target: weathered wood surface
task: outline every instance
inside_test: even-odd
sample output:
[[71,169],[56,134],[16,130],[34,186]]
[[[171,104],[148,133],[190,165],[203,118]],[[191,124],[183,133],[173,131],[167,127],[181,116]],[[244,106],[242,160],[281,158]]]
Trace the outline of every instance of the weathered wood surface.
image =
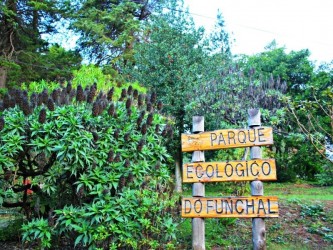
[[183,183],[208,182],[216,182],[239,181],[268,180],[277,180],[275,160],[273,159],[267,159],[263,160],[259,159],[258,160],[240,161],[216,162],[189,163],[183,165]]
[[[192,221],[192,249],[195,250],[205,250],[205,222],[203,218],[193,218]],[[204,131],[204,117],[202,116],[193,116],[192,118],[193,124],[192,129],[193,133],[199,133]],[[193,183],[192,188],[192,196],[197,197],[204,197],[205,195],[205,184],[203,183]],[[203,151],[194,151],[192,154],[192,162],[195,163],[200,163],[205,161],[205,156]]]
[[[253,250],[266,250],[266,233],[265,222],[263,218],[252,218],[252,234]],[[261,118],[260,109],[251,109],[247,111],[249,115],[248,120],[248,126],[251,128],[259,128],[261,125]],[[257,180],[251,182],[251,195],[255,196],[262,199],[264,193],[263,184],[261,181]],[[251,160],[254,159],[259,159],[262,157],[261,148],[256,146],[250,148],[250,156]]]
[[263,250],[267,249],[266,242],[266,235],[265,222],[263,218],[253,218],[252,221],[252,234],[253,250]]
[[220,149],[229,148],[247,147],[252,146],[256,146],[273,145],[273,135],[271,127],[255,127],[257,128],[241,129],[233,129],[217,130],[208,132],[204,132],[197,134],[182,134],[181,138],[182,144],[182,151],[185,152]]
[[205,220],[202,218],[193,218],[192,221],[192,249],[195,250],[205,250]]
[[184,198],[182,200],[182,217],[203,218],[224,218],[228,217],[241,218],[252,218],[259,217],[263,218],[270,217],[278,217],[278,198],[276,197],[250,196],[252,197],[202,197],[196,198],[192,197]]
[[252,196],[262,196],[264,195],[263,182],[259,181],[260,180],[255,180],[250,183],[251,193]]

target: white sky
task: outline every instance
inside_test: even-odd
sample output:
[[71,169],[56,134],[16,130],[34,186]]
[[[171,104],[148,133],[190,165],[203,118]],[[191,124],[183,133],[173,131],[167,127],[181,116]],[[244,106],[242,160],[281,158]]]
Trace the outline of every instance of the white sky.
[[274,39],[276,40],[278,46],[285,46],[287,51],[294,50],[309,49],[311,53],[310,59],[316,63],[333,61],[333,0],[185,0],[185,5],[189,7],[189,12],[192,13],[196,24],[203,26],[207,29],[213,27],[216,19],[217,9],[221,11],[224,18],[227,30],[234,40],[231,52],[235,54],[247,54],[249,55],[264,51],[264,47]]

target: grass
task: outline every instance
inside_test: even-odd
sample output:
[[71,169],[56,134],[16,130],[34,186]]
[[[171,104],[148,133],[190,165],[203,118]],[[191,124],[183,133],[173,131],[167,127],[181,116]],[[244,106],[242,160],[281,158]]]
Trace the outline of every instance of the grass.
[[[289,199],[314,200],[333,201],[333,186],[328,187],[324,187],[318,186],[313,183],[303,183],[299,184],[291,183],[275,183],[272,182],[268,183],[264,183],[264,196],[277,196],[282,199],[291,200]],[[206,196],[216,197],[227,196],[235,196],[237,183],[226,183],[218,184],[214,183],[206,184]],[[191,185],[187,184],[188,185],[184,185],[184,196],[191,196]],[[250,196],[250,186],[251,185],[247,184],[246,191],[244,196]]]
[[322,187],[307,183],[300,184],[286,183],[268,183],[264,185],[265,195],[270,196],[277,196],[282,199],[294,199],[296,198],[302,200],[316,200],[333,201],[333,186],[327,187]]
[[[313,183],[270,183],[264,183],[264,196],[277,196],[279,199],[279,218],[271,218],[265,220],[266,228],[266,241],[267,249],[277,250],[310,249],[333,249],[333,187],[322,187],[318,186]],[[252,244],[251,219],[231,219],[233,218],[219,219],[213,218],[205,220],[205,227],[206,249],[252,249]],[[191,249],[192,234],[191,219],[182,219],[179,228],[179,249]],[[206,184],[206,196],[218,197],[234,195],[237,185],[221,183],[219,184]],[[184,186],[184,196],[191,196],[191,184]],[[245,189],[244,196],[250,196],[249,183]]]

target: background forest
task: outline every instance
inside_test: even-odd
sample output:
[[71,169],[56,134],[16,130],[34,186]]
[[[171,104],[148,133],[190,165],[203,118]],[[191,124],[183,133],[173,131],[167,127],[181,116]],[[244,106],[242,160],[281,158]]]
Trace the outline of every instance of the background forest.
[[[22,229],[23,240],[45,248],[65,245],[94,249],[149,249],[174,249],[177,244],[178,197],[182,190],[180,172],[183,161],[189,161],[189,155],[182,155],[180,149],[180,134],[191,130],[192,115],[205,115],[205,130],[246,127],[248,108],[261,108],[262,125],[274,127],[274,145],[264,149],[264,155],[276,159],[278,182],[294,182],[311,181],[323,186],[333,186],[333,64],[316,65],[309,60],[310,51],[306,49],[288,52],[273,41],[260,53],[251,56],[233,54],[231,47],[232,42],[224,26],[223,12],[217,15],[215,29],[208,33],[203,27],[196,27],[182,0],[121,0],[29,1],[7,0],[0,3],[0,115],[0,206],[7,209],[21,208],[27,220]],[[224,160],[239,159],[247,155],[243,149],[208,152],[206,159]],[[68,34],[77,40],[75,48],[71,49],[56,37]],[[242,185],[224,185],[226,190],[244,192]]]

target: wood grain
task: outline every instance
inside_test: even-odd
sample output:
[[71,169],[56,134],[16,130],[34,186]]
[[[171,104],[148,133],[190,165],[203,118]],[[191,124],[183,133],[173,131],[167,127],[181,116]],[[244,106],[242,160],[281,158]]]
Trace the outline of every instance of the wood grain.
[[258,160],[240,161],[215,162],[188,163],[183,165],[183,183],[208,182],[216,182],[239,181],[268,180],[277,180],[275,160],[273,159],[267,159],[263,160],[259,159]]
[[255,127],[257,128],[241,129],[235,129],[217,130],[208,132],[204,132],[197,134],[182,134],[181,138],[182,144],[182,152],[186,152],[207,150],[211,150],[229,148],[248,147],[252,146],[256,146],[273,145],[273,135],[271,127]]
[[278,217],[278,198],[269,196],[265,197],[263,196],[259,197],[255,196],[249,197],[202,197],[196,198],[192,197],[184,198],[182,200],[182,217],[199,218],[221,218],[225,217],[244,218],[252,218],[259,217],[263,218],[270,217]]
[[[192,249],[195,250],[205,250],[205,222],[203,218],[193,218],[192,221]],[[192,117],[193,123],[192,129],[193,133],[200,133],[204,131],[204,117],[202,116],[194,116]],[[205,187],[204,183],[193,183],[192,188],[192,195],[195,197],[204,197],[205,195]],[[205,156],[203,151],[194,151],[192,154],[192,162],[197,162],[195,163],[204,162],[205,160]]]

